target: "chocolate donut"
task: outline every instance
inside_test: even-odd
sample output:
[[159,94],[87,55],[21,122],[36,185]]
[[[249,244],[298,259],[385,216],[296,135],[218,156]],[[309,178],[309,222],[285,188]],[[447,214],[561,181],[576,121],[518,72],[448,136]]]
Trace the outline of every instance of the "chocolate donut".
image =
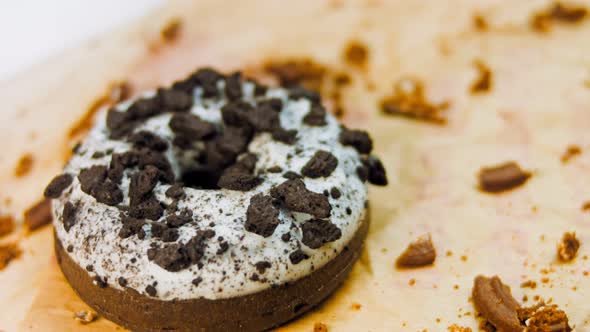
[[359,256],[369,223],[366,181],[382,186],[388,183],[380,160],[371,154],[372,140],[365,131],[347,129],[325,110],[318,95],[301,87],[269,88],[236,73],[226,76],[206,67],[167,88],[146,93],[134,100],[119,104],[99,116],[96,125],[75,152],[62,174],[54,178],[45,190],[46,197],[52,198],[55,232],[55,249],[63,273],[81,298],[105,317],[128,328],[141,331],[176,330],[232,330],[255,331],[268,329],[295,318],[325,299],[344,279]]

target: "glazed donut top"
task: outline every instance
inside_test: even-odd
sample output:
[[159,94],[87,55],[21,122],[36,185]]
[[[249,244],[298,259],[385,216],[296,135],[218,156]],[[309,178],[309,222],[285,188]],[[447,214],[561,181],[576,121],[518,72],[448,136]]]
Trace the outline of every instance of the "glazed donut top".
[[185,80],[176,82],[169,88],[146,93],[138,99],[120,104],[101,114],[89,135],[76,149],[63,174],[54,178],[45,191],[46,196],[53,199],[54,224],[57,237],[74,261],[87,270],[99,287],[129,288],[162,300],[203,298],[216,299],[245,295],[298,279],[321,267],[341,252],[356,232],[364,218],[367,201],[366,181],[380,185],[388,183],[380,160],[371,155],[372,141],[366,132],[344,128],[323,107],[317,94],[299,87],[285,88],[268,88],[253,81],[243,79],[239,73],[225,76],[211,69],[200,69]]

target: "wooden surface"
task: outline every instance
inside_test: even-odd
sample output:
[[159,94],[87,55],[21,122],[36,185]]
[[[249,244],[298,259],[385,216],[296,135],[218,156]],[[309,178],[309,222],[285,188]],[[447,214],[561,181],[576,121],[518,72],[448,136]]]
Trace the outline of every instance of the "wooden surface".
[[[0,200],[3,211],[17,214],[39,198],[44,185],[60,170],[75,139],[68,137],[69,130],[113,81],[128,80],[137,91],[173,81],[201,65],[212,65],[224,70],[241,68],[256,69],[266,60],[305,56],[351,74],[353,81],[342,100],[347,110],[343,120],[350,126],[370,129],[390,177],[390,187],[370,189],[373,220],[365,254],[342,289],[322,307],[280,330],[311,330],[315,322],[325,322],[332,331],[444,331],[450,324],[477,327],[470,295],[474,276],[499,274],[520,301],[524,296],[551,299],[566,311],[577,331],[590,331],[590,278],[582,273],[590,269],[590,216],[580,208],[590,197],[587,187],[590,182],[590,89],[584,84],[590,77],[590,23],[555,27],[548,35],[532,31],[528,23],[532,13],[548,6],[546,1],[459,0],[449,1],[315,1],[281,2],[261,1],[174,1],[152,15],[44,63],[23,76],[0,86],[0,95],[8,110],[0,113],[0,142],[5,142],[0,159]],[[82,306],[51,261],[51,236],[48,228],[24,240],[25,255],[0,274],[0,329],[29,331],[112,330],[116,327],[102,319],[83,327],[72,320],[73,312]],[[446,125],[438,126],[379,114],[379,99],[392,93],[394,83],[406,76],[417,77],[425,83],[427,97],[435,102],[450,101]],[[479,169],[513,159],[534,173],[530,181],[520,189],[498,196],[479,193],[475,176]],[[398,272],[392,264],[412,238],[430,232],[438,254],[436,264],[429,268]],[[555,257],[557,243],[564,231],[575,231],[582,243],[578,259],[571,264],[557,264]],[[366,69],[355,69],[343,61],[342,52],[351,40],[362,40],[371,50]],[[468,92],[477,75],[473,61],[482,59],[493,71],[492,91],[478,96]],[[183,21],[182,37],[172,43],[163,43],[158,32],[173,17]],[[24,178],[14,179],[13,168],[20,156],[29,151],[35,160],[32,172]],[[559,159],[570,143],[582,147],[582,154],[565,165]],[[483,13],[491,26],[485,33],[473,27],[474,14]],[[540,285],[534,290],[519,288],[520,283],[531,278]]]

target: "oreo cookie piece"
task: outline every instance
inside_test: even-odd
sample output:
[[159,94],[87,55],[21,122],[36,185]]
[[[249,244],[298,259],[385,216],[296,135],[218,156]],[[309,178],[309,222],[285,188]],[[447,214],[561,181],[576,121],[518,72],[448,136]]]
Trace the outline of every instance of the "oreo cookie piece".
[[245,229],[250,232],[266,237],[271,236],[276,228],[280,221],[278,218],[279,212],[274,206],[272,197],[261,194],[257,194],[250,199],[250,205],[248,206],[246,220]]
[[73,180],[72,174],[64,173],[53,178],[49,184],[44,191],[44,196],[47,198],[58,198],[65,189],[70,186]]
[[310,219],[302,224],[301,228],[303,236],[301,242],[310,248],[315,249],[322,247],[324,244],[338,240],[342,234],[340,229],[335,225],[328,220],[318,219]]
[[331,206],[327,198],[322,194],[309,191],[301,179],[295,179],[293,180],[288,180],[277,186],[271,189],[271,196],[284,204],[289,209],[296,212],[301,212],[313,215],[317,218],[325,218],[329,216],[331,212]]
[[335,170],[338,165],[338,159],[331,153],[327,151],[323,150],[318,150],[313,156],[303,167],[301,171],[301,175],[312,178],[327,177]]
[[351,130],[343,126],[341,132],[339,136],[339,140],[343,145],[347,146],[351,146],[355,148],[358,152],[364,154],[368,154],[372,151],[373,145],[372,141],[369,135],[366,131],[358,130]]

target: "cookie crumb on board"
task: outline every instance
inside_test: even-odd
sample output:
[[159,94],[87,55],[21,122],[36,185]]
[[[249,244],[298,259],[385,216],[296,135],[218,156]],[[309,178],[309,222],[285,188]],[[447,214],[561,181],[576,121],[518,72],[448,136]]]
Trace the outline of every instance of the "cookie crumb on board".
[[490,91],[492,86],[492,72],[488,65],[481,60],[475,60],[474,64],[478,72],[478,76],[476,80],[472,84],[469,91],[473,94],[480,94],[485,93]]
[[326,324],[320,322],[316,322],[314,325],[313,332],[328,332],[328,328]]
[[0,217],[0,237],[4,236],[10,233],[14,230],[15,226],[14,219],[11,215],[3,215],[1,216]]
[[175,41],[179,36],[182,31],[182,27],[183,25],[182,19],[174,17],[176,18],[171,18],[162,28],[160,32],[160,34],[163,40],[169,42]]
[[51,206],[51,199],[44,199],[27,209],[24,213],[24,223],[28,231],[32,231],[50,223],[52,221]]
[[497,193],[507,191],[522,185],[531,177],[531,173],[522,169],[516,162],[511,161],[496,166],[484,167],[480,170],[478,177],[479,177],[479,186],[482,191],[493,193]]
[[567,147],[566,151],[562,154],[561,158],[561,162],[563,163],[567,163],[568,162],[575,157],[581,154],[581,148],[577,145],[571,145]]
[[26,153],[20,157],[14,170],[14,175],[17,177],[23,177],[29,174],[32,169],[34,162],[33,156],[29,153]]
[[419,238],[415,241],[409,244],[405,251],[397,258],[396,263],[397,268],[410,268],[426,266],[431,265],[434,263],[436,256],[436,252],[432,242],[430,233]]
[[565,232],[558,246],[558,259],[562,262],[568,262],[572,261],[575,257],[578,251],[580,246],[580,242],[576,237],[575,233]]
[[7,267],[10,262],[19,257],[22,253],[22,252],[17,243],[10,243],[8,244],[0,245],[0,271]]
[[475,13],[477,14],[474,14],[472,19],[473,23],[473,27],[478,31],[483,32],[488,30],[489,26],[488,22],[485,16],[481,15],[483,14]]
[[463,327],[456,324],[454,324],[452,325],[447,327],[447,331],[450,332],[472,332],[472,329],[468,327]]
[[366,68],[369,58],[369,49],[365,43],[357,40],[353,40],[348,43],[343,52],[343,57],[346,62],[351,65],[360,68]]
[[404,78],[395,83],[394,94],[381,100],[380,105],[381,112],[386,115],[400,116],[412,119],[440,125],[446,124],[447,120],[445,112],[449,106],[449,102],[433,103],[426,99],[424,85],[420,80],[413,78]]
[[84,325],[91,323],[96,320],[98,316],[95,312],[88,310],[79,310],[81,311],[77,311],[74,315],[74,319]]
[[581,22],[588,18],[588,9],[585,7],[572,4],[566,4],[556,1],[546,8],[533,14],[530,20],[530,27],[535,31],[543,33],[550,31],[555,23],[573,25]]

